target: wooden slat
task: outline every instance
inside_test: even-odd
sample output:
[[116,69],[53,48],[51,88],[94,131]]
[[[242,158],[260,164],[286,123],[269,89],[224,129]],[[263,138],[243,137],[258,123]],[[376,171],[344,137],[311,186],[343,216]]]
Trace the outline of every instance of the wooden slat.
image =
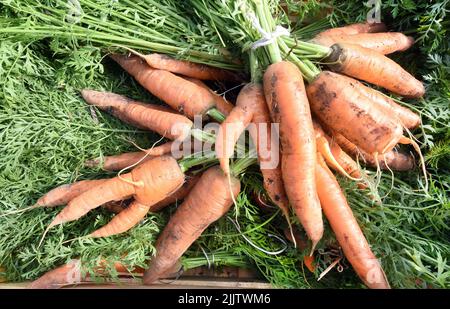
[[[165,280],[149,286],[145,286],[138,280],[130,278],[121,278],[119,284],[115,283],[104,283],[100,284],[90,283],[83,283],[76,286],[68,287],[63,288],[88,289],[96,288],[99,289],[138,289],[142,288],[147,289],[211,289],[223,288],[230,289],[270,289],[272,288],[270,284],[262,282],[247,281],[221,280],[220,278],[208,279],[185,278],[176,280]],[[23,283],[0,283],[0,289],[25,289],[30,284],[25,282]]]

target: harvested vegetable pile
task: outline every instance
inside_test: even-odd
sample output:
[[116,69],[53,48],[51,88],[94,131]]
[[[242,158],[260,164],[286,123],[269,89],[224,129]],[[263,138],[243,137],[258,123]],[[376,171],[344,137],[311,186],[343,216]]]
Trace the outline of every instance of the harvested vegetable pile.
[[131,273],[147,284],[197,266],[235,266],[255,269],[276,287],[297,288],[321,287],[418,288],[450,286],[449,126],[450,74],[448,0],[423,3],[384,1],[380,9],[382,22],[365,21],[369,9],[358,1],[223,1],[219,0],[159,1],[64,1],[0,0],[0,81],[0,141],[2,157],[0,165],[0,277],[9,281],[35,280],[31,286],[53,288],[89,280],[116,280],[120,274]]

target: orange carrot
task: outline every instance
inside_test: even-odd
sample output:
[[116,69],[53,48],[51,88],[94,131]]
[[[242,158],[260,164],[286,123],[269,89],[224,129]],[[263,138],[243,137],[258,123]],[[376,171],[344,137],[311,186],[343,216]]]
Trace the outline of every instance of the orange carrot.
[[386,289],[390,288],[384,272],[379,262],[374,255],[355,218],[338,183],[331,172],[327,167],[324,161],[320,156],[316,169],[316,178],[319,198],[325,215],[326,216],[347,259],[363,282],[370,288],[379,288]]
[[223,216],[230,208],[233,203],[232,197],[236,198],[240,191],[240,183],[238,179],[233,177],[229,181],[229,177],[222,172],[219,167],[215,166],[205,171],[198,182],[171,218],[156,242],[156,256],[150,261],[149,268],[144,275],[144,284],[151,284],[170,268],[202,233],[208,226]]
[[167,206],[185,198],[196,184],[200,178],[201,174],[198,174],[194,175],[188,175],[186,176],[186,180],[181,187],[172,194],[167,197],[159,202],[151,206],[150,209],[151,212],[157,212],[161,210]]
[[[49,271],[31,283],[28,288],[35,289],[55,289],[87,282],[89,282],[89,273],[83,273],[81,268],[82,266],[80,259],[74,259],[68,263]],[[121,262],[116,262],[114,265],[116,271],[120,274],[129,275],[129,276],[142,274],[144,270],[138,267],[129,271]],[[102,265],[94,271],[98,275],[103,276],[105,272],[104,265]],[[104,264],[102,261],[100,264]]]
[[1,214],[0,217],[8,215],[21,213],[32,209],[41,208],[50,208],[62,205],[66,205],[71,200],[85,192],[105,182],[107,180],[101,179],[97,180],[84,180],[69,184],[65,184],[57,187],[51,190],[44,195],[32,206],[16,210]]
[[154,53],[146,55],[140,54],[133,52],[145,60],[149,66],[155,69],[163,70],[182,75],[202,80],[233,81],[237,81],[238,79],[237,75],[233,72],[218,68],[215,68],[207,65],[195,63],[187,61],[175,59],[167,55]]
[[100,237],[106,237],[122,233],[127,231],[141,221],[149,211],[150,207],[148,204],[144,205],[134,200],[130,205],[118,214],[113,217],[110,222],[109,222],[104,226],[89,234],[88,236],[93,238]]
[[354,35],[362,33],[369,33],[384,32],[387,30],[384,23],[371,23],[365,22],[367,23],[357,23],[335,28],[328,29],[319,33],[316,37],[320,36],[321,37],[341,35]]
[[154,95],[162,100],[174,109],[192,119],[197,115],[207,118],[206,112],[215,106],[215,100],[212,93],[181,77],[177,76],[170,72],[151,68],[138,56],[132,56],[128,57],[123,55],[114,54],[109,56],[114,60],[126,71],[131,75],[145,88]]
[[117,155],[111,156],[107,156],[102,159],[97,159],[89,160],[85,162],[85,166],[93,168],[96,167],[100,167],[104,170],[109,171],[119,171],[125,168],[132,166],[140,161],[141,164],[155,157],[171,153],[172,146],[173,142],[168,142],[161,145],[153,147],[144,151],[125,153]]
[[333,53],[328,57],[328,61],[333,62],[329,66],[333,70],[382,87],[402,96],[415,98],[424,96],[425,90],[424,85],[399,65],[392,60],[377,52],[357,45],[345,43],[340,43],[332,46]]
[[379,107],[379,109],[383,110],[386,115],[390,115],[397,118],[405,128],[409,129],[413,129],[419,126],[421,122],[420,116],[415,113],[409,109],[398,104],[393,100],[387,96],[376,90],[372,88],[366,86],[356,80],[355,84],[359,91],[363,94],[369,98],[372,102],[374,104]]
[[316,133],[316,141],[318,152],[322,155],[326,162],[328,166],[329,166],[344,176],[354,180],[358,181],[358,187],[361,189],[365,189],[367,186],[361,181],[362,173],[357,164],[352,158],[345,153],[337,143],[324,132],[319,123],[313,121],[314,128]]
[[392,150],[402,137],[403,132],[401,124],[390,117],[386,115],[365,96],[359,91],[352,79],[338,74],[327,71],[322,71],[313,82],[308,85],[307,90],[311,108],[322,123],[326,123],[327,127],[343,135],[350,141],[367,152],[372,154],[376,153],[383,154]]
[[205,89],[211,92],[214,96],[216,107],[223,115],[227,116],[231,111],[234,107],[234,105],[225,99],[223,96],[219,95],[210,89],[205,83],[198,79],[192,78],[185,78],[188,80]]
[[120,200],[129,196],[133,196],[136,202],[146,206],[150,206],[162,200],[175,191],[184,183],[184,174],[176,160],[172,156],[166,156],[156,157],[137,167],[127,174],[112,178],[74,198],[53,220],[48,227],[47,230],[54,226],[78,219],[93,209],[107,202],[115,200]]
[[[303,236],[298,229],[294,229],[292,232],[288,229],[284,229],[284,234],[287,239],[291,242],[296,244],[297,248],[300,252],[306,250],[307,246],[307,241],[306,237]],[[314,256],[304,256],[303,261],[304,264],[310,272],[314,273],[315,271],[315,260]]]
[[81,92],[83,97],[88,103],[108,112],[123,121],[136,127],[153,131],[169,139],[185,139],[188,135],[193,125],[192,121],[182,115],[177,114],[168,108],[156,105],[144,103],[132,100],[124,96],[108,92],[102,92],[85,89]]
[[315,179],[316,147],[310,110],[302,76],[299,70],[294,64],[282,61],[269,66],[264,75],[264,88],[265,96],[273,121],[280,124],[281,156],[281,166],[284,185],[289,201],[312,243],[314,248],[323,235],[323,224],[320,204],[318,199]]
[[62,205],[66,205],[72,199],[93,188],[106,182],[106,179],[100,179],[96,180],[84,180],[69,184],[65,184],[57,187],[51,190],[44,195],[40,198],[38,200],[35,205],[38,207],[53,207]]
[[[279,158],[273,158],[271,121],[261,84],[249,83],[241,90],[237,99],[236,106],[221,125],[216,140],[216,152],[219,159],[220,165],[225,174],[229,174],[229,159],[233,154],[236,142],[250,122],[254,124],[250,129],[250,134],[256,148],[263,178],[263,184],[266,191],[274,203],[282,210],[283,214],[289,222],[289,202],[283,185],[281,169],[277,163],[272,161]],[[263,142],[262,138],[266,139]],[[269,166],[275,164],[275,166]]]
[[401,33],[389,32],[384,33],[364,33],[351,35],[341,34],[326,36],[318,36],[313,39],[312,42],[318,44],[329,47],[335,44],[355,44],[374,51],[384,55],[390,54],[399,51],[404,51],[410,48],[414,43],[414,39]]
[[169,194],[168,196],[159,202],[153,205],[144,205],[134,200],[129,206],[119,213],[109,222],[104,226],[89,234],[90,237],[106,237],[126,232],[140,222],[146,215],[150,211],[155,212],[160,210],[176,201],[185,197],[190,191],[197,181],[199,177],[190,177],[190,180],[186,182],[174,192]]
[[378,166],[382,169],[386,170],[388,169],[396,171],[406,171],[414,169],[415,165],[415,160],[413,155],[407,154],[398,151],[392,150],[384,154],[379,155],[376,157],[360,149],[355,145],[346,139],[345,137],[338,133],[332,135],[336,142],[355,158],[359,159],[366,164],[376,168]]

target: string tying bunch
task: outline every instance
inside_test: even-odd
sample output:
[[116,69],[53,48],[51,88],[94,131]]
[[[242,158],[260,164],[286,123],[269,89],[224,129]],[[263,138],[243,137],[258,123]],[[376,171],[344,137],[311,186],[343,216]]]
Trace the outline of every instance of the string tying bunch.
[[262,38],[255,42],[251,45],[251,49],[254,50],[261,47],[274,43],[277,38],[283,36],[290,36],[290,31],[286,28],[282,27],[284,26],[277,25],[274,31],[270,33],[264,30],[261,25],[257,17],[252,13],[248,13],[247,17],[251,22],[254,28],[261,34]]

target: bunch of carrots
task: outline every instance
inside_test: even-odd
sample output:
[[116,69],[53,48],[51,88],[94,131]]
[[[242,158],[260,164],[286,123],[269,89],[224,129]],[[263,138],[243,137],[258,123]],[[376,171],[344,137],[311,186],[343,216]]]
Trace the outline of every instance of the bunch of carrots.
[[[418,98],[425,94],[423,84],[385,55],[409,48],[415,40],[400,33],[388,32],[383,24],[362,23],[326,30],[306,44],[330,51],[323,61],[331,71],[321,70],[301,59],[283,60],[280,52],[287,48],[282,37],[260,48],[269,56],[260,58],[253,50],[248,53],[251,76],[249,82],[242,74],[191,62],[178,60],[162,54],[143,55],[134,51],[123,54],[110,54],[111,58],[152,94],[169,106],[154,105],[134,100],[117,94],[85,89],[80,92],[85,101],[136,127],[156,132],[170,141],[149,149],[90,160],[85,165],[118,172],[117,176],[110,179],[86,180],[58,187],[41,197],[32,208],[65,206],[47,227],[42,239],[52,227],[76,220],[98,207],[104,207],[117,213],[109,223],[84,237],[106,237],[126,232],[141,221],[147,213],[159,211],[178,200],[183,200],[156,241],[157,254],[149,259],[148,270],[142,270],[144,284],[150,284],[172,272],[183,254],[205,229],[229,211],[241,190],[241,178],[249,166],[259,164],[267,196],[282,212],[292,232],[291,210],[295,214],[311,243],[309,250],[311,258],[322,236],[324,228],[322,214],[326,217],[347,259],[363,282],[370,288],[390,288],[389,283],[379,262],[371,250],[334,175],[330,169],[357,182],[359,189],[367,188],[367,178],[357,162],[362,162],[374,168],[402,171],[413,169],[416,165],[414,156],[396,150],[397,144],[410,144],[419,154],[425,177],[425,167],[417,143],[403,133],[420,126],[420,117],[381,92],[365,85],[361,81],[373,84],[401,96]],[[208,135],[194,126],[194,117],[221,124],[213,141],[215,151],[198,153],[177,159],[171,153],[177,143],[193,137],[206,141]],[[56,287],[77,282],[67,282],[67,274],[76,266],[67,264],[46,274],[33,283],[32,287]],[[210,89],[203,81],[218,81],[242,87],[234,104]],[[238,141],[247,127],[255,147],[256,159],[252,155],[252,150],[246,149],[243,158],[234,159]],[[257,15],[262,26],[268,32],[274,31],[270,16],[257,8]],[[309,268],[315,270],[309,257]],[[279,159],[275,167],[269,163]],[[278,136],[280,141],[279,150],[276,143]]]

